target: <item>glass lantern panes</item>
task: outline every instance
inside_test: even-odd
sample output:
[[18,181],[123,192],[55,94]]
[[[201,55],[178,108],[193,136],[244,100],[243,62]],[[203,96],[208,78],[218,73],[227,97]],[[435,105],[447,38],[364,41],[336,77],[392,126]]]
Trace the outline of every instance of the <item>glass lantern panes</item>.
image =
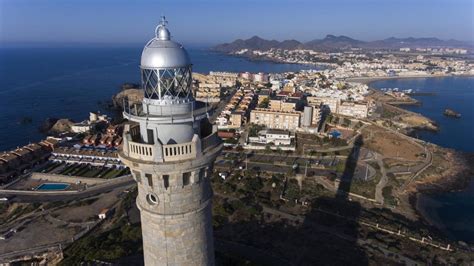
[[177,98],[186,99],[192,97],[191,88],[191,82],[192,80],[190,67],[185,67],[181,68],[161,69],[142,69],[142,83],[146,98],[153,99],[179,99]]

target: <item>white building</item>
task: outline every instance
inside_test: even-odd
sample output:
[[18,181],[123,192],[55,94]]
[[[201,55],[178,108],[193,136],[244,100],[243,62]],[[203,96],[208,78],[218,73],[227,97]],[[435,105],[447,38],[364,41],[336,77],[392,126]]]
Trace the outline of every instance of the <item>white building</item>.
[[358,118],[366,118],[368,115],[368,105],[367,103],[347,102],[342,102],[339,106],[338,114],[355,117]]
[[258,136],[254,137],[249,137],[248,139],[249,143],[260,144],[270,144],[278,146],[281,145],[291,145],[292,141],[295,137],[291,132],[282,130],[262,130],[258,132]]
[[84,133],[88,132],[92,129],[92,125],[87,121],[83,121],[83,122],[73,124],[71,127],[72,132],[77,133]]

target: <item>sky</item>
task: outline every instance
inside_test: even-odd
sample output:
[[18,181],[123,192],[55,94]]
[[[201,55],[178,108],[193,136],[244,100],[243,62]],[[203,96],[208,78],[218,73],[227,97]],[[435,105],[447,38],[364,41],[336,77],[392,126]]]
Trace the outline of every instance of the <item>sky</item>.
[[343,35],[366,41],[395,37],[434,37],[470,41],[474,41],[474,0],[0,0],[0,43],[93,43],[120,44],[142,43],[154,36],[154,29],[162,15],[166,15],[173,38],[185,44],[197,44],[210,45],[232,41],[239,38],[245,39],[257,35],[263,38],[280,40],[293,39],[304,41],[324,38],[326,34]]

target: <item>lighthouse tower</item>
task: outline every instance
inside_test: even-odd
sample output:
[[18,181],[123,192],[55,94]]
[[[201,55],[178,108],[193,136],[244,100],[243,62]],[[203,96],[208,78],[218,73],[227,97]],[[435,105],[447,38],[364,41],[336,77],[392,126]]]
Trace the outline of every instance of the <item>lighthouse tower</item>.
[[214,265],[214,256],[211,215],[212,191],[210,185],[213,162],[222,149],[222,141],[218,138],[215,128],[209,123],[207,109],[204,103],[195,101],[191,90],[192,80],[192,65],[188,54],[182,45],[172,41],[164,17],[156,29],[156,36],[145,45],[141,58],[141,78],[144,97],[141,103],[137,104],[124,103],[124,117],[130,121],[125,127],[123,137],[123,147],[119,152],[119,156],[123,163],[129,167],[138,186],[138,196],[136,202],[141,214],[144,257],[145,265]]

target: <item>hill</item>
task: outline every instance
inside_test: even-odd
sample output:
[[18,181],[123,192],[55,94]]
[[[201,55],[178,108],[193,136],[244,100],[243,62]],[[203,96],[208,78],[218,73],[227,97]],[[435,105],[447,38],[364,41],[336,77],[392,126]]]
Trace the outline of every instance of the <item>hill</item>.
[[287,50],[302,49],[308,49],[318,51],[336,51],[354,48],[371,49],[398,49],[403,47],[418,48],[424,48],[429,47],[434,48],[438,47],[449,48],[464,48],[471,49],[474,47],[471,43],[455,40],[442,40],[434,37],[420,38],[409,37],[407,38],[401,38],[391,37],[386,39],[373,41],[363,41],[344,36],[327,35],[322,39],[315,39],[305,43],[300,42],[296,40],[286,40],[282,41],[272,40],[268,40],[255,36],[245,40],[239,39],[229,43],[220,44],[212,48],[213,50],[226,53],[232,53],[241,52],[246,49],[250,51],[257,50],[264,51],[272,49],[283,49]]

